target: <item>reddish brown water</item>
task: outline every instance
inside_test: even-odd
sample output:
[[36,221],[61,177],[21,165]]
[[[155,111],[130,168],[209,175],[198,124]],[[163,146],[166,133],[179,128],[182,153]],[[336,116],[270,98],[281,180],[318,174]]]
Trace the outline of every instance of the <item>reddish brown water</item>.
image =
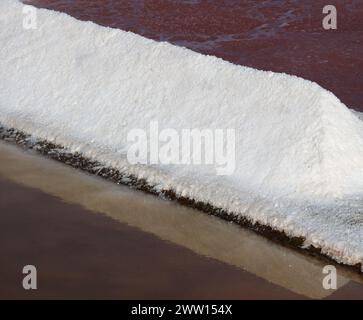
[[[56,198],[38,190],[24,187],[4,179],[0,177],[0,253],[2,260],[0,267],[0,299],[18,298],[75,299],[146,299],[242,299],[265,298],[299,298],[300,296],[239,269],[206,257],[198,255],[189,250],[161,240],[156,237],[115,221],[103,215],[94,213],[76,205],[67,204]],[[38,290],[28,292],[22,288],[22,267],[29,264],[36,265],[38,273]]]
[[[182,299],[299,299],[303,297],[242,270],[210,258],[200,256],[185,248],[163,241],[152,235],[118,222],[106,216],[86,210],[80,206],[68,204],[54,197],[35,189],[25,187],[0,177],[0,254],[3,260],[0,266],[0,299]],[[328,298],[363,299],[363,286],[355,282],[349,282]],[[38,274],[38,289],[27,291],[22,288],[22,267],[29,264],[36,265]]]
[[[219,0],[210,1],[192,0],[187,1],[143,0],[31,0],[26,2],[43,7],[65,12],[81,20],[90,20],[99,24],[131,31],[156,40],[166,41],[187,47],[202,53],[215,55],[232,62],[256,68],[297,75],[317,82],[324,87],[332,91],[347,105],[363,111],[363,1],[359,0],[274,0],[255,1]],[[338,14],[338,29],[326,31],[322,27],[322,9],[327,4],[336,5]]]

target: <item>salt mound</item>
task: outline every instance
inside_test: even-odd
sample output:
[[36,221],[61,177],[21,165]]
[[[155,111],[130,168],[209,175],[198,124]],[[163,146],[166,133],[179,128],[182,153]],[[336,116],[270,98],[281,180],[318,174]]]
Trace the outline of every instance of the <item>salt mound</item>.
[[[0,4],[0,123],[25,131],[37,137],[60,144],[129,174],[133,174],[159,189],[174,191],[179,195],[207,203],[253,221],[265,224],[293,236],[306,237],[306,245],[313,245],[341,263],[355,264],[363,261],[363,123],[331,93],[314,83],[297,77],[252,69],[231,64],[215,57],[202,55],[187,49],[147,39],[129,32],[102,27],[90,22],[82,22],[63,14],[45,10],[37,10],[37,30],[23,29],[23,4],[13,0],[2,0]],[[131,165],[126,158],[128,147],[127,134],[134,128],[149,128],[150,122],[156,120],[161,128],[172,128],[178,131],[188,128],[236,129],[236,168],[232,176],[217,176],[212,166],[174,165]]]

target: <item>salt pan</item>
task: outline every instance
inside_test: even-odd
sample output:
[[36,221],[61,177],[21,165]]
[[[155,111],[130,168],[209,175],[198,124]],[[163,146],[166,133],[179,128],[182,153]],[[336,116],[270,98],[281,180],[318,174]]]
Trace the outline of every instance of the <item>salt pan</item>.
[[[297,77],[252,69],[231,64],[215,57],[202,55],[187,49],[147,39],[129,32],[99,26],[90,22],[82,22],[64,14],[41,9],[37,11],[37,29],[23,29],[23,4],[15,0],[1,0],[0,5],[0,123],[32,134],[36,137],[60,144],[74,151],[147,181],[151,185],[209,204],[250,220],[270,226],[291,236],[304,237],[306,246],[312,245],[339,262],[350,264],[362,263],[363,257],[363,123],[335,96],[315,83]],[[217,176],[211,166],[133,165],[127,161],[127,133],[136,128],[148,128],[152,121],[158,121],[160,128],[173,128],[178,131],[190,128],[234,129],[236,133],[236,168],[232,176]]]

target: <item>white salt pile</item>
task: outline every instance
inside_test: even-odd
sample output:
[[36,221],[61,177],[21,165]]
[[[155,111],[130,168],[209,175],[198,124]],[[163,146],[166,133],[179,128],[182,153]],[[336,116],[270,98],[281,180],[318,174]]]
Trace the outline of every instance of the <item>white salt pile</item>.
[[[0,0],[0,122],[8,127],[12,127],[66,147],[121,171],[144,179],[155,188],[175,191],[177,195],[204,202],[296,237],[304,237],[306,246],[312,245],[339,262],[350,264],[363,262],[363,123],[331,93],[314,83],[296,77],[237,66],[214,57],[206,56],[166,43],[159,43],[128,32],[102,27],[90,22],[82,22],[63,14],[45,10],[37,10],[37,29],[27,29],[23,27],[24,5],[14,0]],[[218,176],[213,165],[131,165],[125,157],[129,146],[127,134],[134,128],[148,129],[152,121],[158,121],[160,128],[172,128],[179,132],[188,128],[235,129],[236,139],[235,170],[231,176]]]

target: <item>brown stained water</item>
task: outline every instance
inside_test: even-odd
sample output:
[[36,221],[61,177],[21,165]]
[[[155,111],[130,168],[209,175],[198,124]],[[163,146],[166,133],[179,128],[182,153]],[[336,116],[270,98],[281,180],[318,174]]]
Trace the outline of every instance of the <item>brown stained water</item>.
[[[1,143],[0,149],[0,253],[2,260],[0,267],[0,298],[214,298],[218,299],[285,298],[363,298],[362,278],[343,268],[339,270],[338,291],[327,291],[322,288],[322,268],[327,263],[277,245],[250,232],[193,210],[109,183]],[[307,1],[287,0],[265,1],[199,1],[129,0],[121,1],[99,0],[33,0],[27,2],[43,7],[65,12],[79,19],[93,21],[99,24],[132,31],[150,38],[188,47],[201,53],[212,54],[234,63],[262,69],[293,74],[315,81],[336,94],[344,103],[357,109],[363,106],[363,2],[359,0],[333,0],[328,2],[338,7],[338,31],[324,31],[321,26],[322,8],[327,2],[321,0]],[[28,264],[37,265],[39,274],[39,289],[33,292],[25,291],[21,288],[22,267]]]
[[[187,249],[162,241],[151,235],[115,221],[103,215],[93,213],[75,204],[68,204],[57,198],[35,189],[22,186],[0,177],[0,226],[1,255],[4,259],[0,267],[0,298],[42,298],[51,299],[64,298],[113,299],[132,298],[139,299],[206,298],[231,299],[264,297],[275,298],[299,298],[299,296],[229,265],[198,255]],[[29,264],[36,265],[38,273],[38,290],[29,292],[22,288],[22,267]]]
[[[192,299],[301,298],[301,296],[240,269],[211,257],[202,256],[185,247],[175,244],[185,242],[187,236],[176,229],[176,224],[182,221],[176,214],[184,216],[188,210],[124,187],[118,187],[76,172],[50,160],[43,160],[0,143],[0,255],[3,261],[0,265],[0,299],[34,299],[38,298],[55,299],[63,298],[120,299],[124,298],[151,299]],[[22,267],[29,264],[36,265],[38,273],[38,290],[26,292],[22,287]],[[184,244],[197,250],[198,244]],[[175,242],[162,240],[154,234]],[[149,210],[147,206],[153,206],[154,210]],[[196,230],[188,230],[190,235]],[[168,229],[165,234],[163,227]]]

